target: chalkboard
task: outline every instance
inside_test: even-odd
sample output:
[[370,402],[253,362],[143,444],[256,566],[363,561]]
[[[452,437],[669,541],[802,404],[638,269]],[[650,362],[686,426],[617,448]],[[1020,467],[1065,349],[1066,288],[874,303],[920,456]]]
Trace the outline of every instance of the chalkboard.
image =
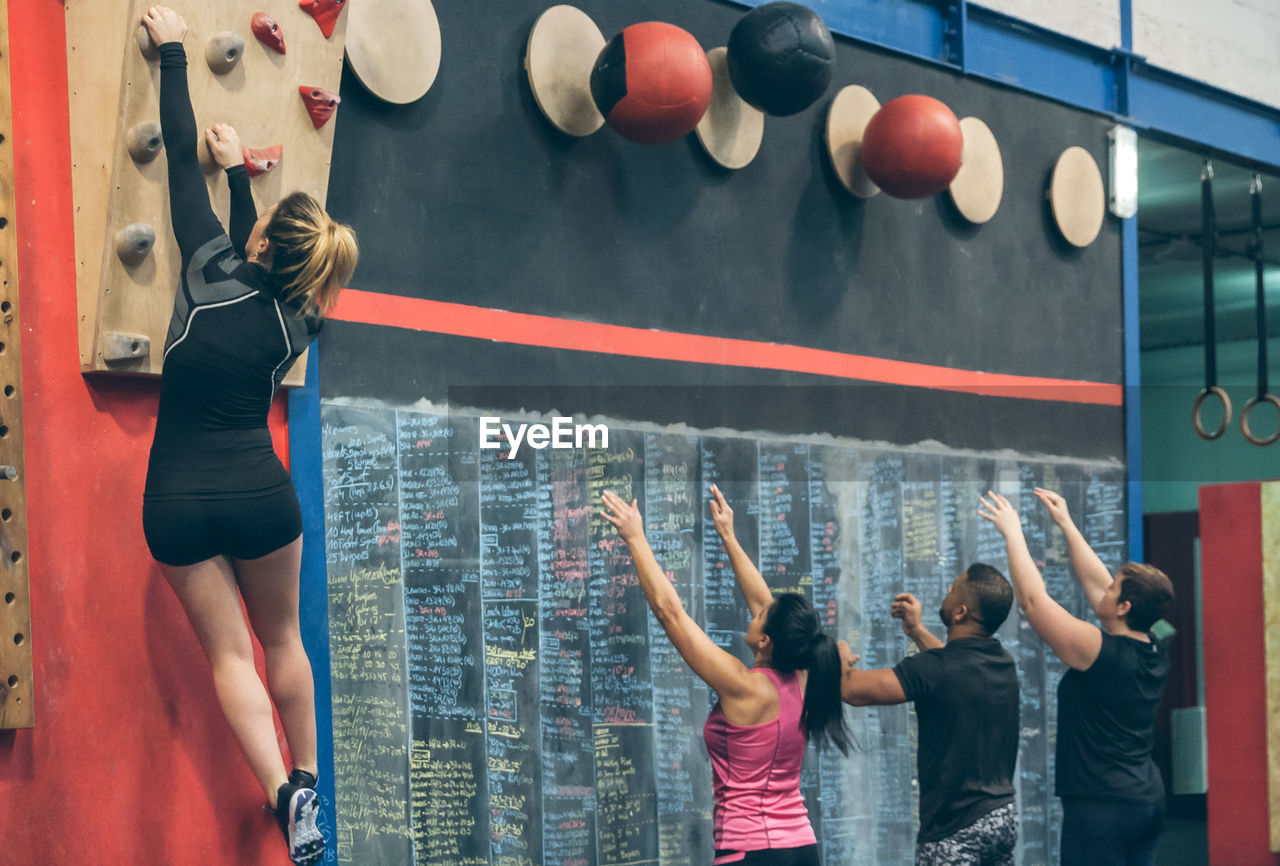
[[[696,864],[709,862],[712,845],[712,778],[700,730],[715,695],[682,663],[648,610],[626,546],[596,512],[603,489],[640,502],[653,551],[691,614],[719,644],[744,657],[747,614],[706,508],[707,487],[718,484],[735,510],[737,532],[772,589],[806,593],[831,634],[851,642],[867,667],[890,667],[911,650],[888,606],[895,592],[910,590],[935,612],[951,580],[974,560],[1006,568],[1003,540],[975,511],[978,494],[996,488],[1021,509],[1029,543],[1055,597],[1080,616],[1086,613],[1062,540],[1030,492],[1035,485],[1058,488],[1103,559],[1116,566],[1125,545],[1123,472],[1109,462],[890,446],[828,437],[785,437],[595,419],[608,427],[608,446],[559,449],[482,449],[480,413],[428,408],[399,409],[323,401],[322,422],[332,670],[338,863],[358,864]],[[810,751],[801,781],[826,865],[910,863],[919,808],[914,772],[915,721],[909,706],[848,710],[855,745],[850,756]],[[1059,816],[1051,791],[1056,685],[1063,668],[1013,610],[998,636],[1018,662],[1023,692],[1019,789],[1022,864],[1056,863]]]

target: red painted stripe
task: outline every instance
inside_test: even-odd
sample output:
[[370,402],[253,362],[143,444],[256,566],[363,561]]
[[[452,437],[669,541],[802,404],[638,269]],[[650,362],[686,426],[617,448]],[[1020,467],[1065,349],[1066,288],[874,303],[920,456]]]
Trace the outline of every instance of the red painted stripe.
[[1123,388],[1119,384],[989,373],[843,353],[807,347],[604,324],[346,289],[330,319],[408,329],[523,345],[684,362],[797,372],[864,381],[1013,398],[1115,406],[1122,406]]

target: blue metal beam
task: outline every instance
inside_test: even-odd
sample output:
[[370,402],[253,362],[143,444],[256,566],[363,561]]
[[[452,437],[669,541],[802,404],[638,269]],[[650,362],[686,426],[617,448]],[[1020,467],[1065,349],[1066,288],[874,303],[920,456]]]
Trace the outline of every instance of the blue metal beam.
[[968,33],[967,13],[968,9],[967,0],[950,0],[945,8],[945,25],[943,35],[943,43],[946,50],[945,61],[959,68],[962,72],[967,70],[965,51],[965,44]]
[[[832,32],[899,52],[943,63],[948,60],[944,41],[945,19],[936,0],[830,0],[811,0],[808,5],[821,15]],[[748,0],[737,5],[759,6],[770,0]]]
[[971,76],[990,80],[1087,110],[1107,114],[1117,114],[1116,62],[1113,53],[1098,47],[978,6],[970,5],[967,18],[969,31],[965,38],[967,73]]
[[1221,155],[1237,157],[1264,171],[1275,171],[1280,165],[1280,110],[1144,63],[1137,63],[1131,72],[1128,89],[1129,109],[1132,124],[1211,149]]

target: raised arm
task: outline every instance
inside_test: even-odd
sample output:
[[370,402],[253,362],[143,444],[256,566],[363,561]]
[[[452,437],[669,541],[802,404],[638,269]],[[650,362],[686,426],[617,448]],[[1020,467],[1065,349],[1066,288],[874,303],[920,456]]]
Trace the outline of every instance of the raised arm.
[[1081,670],[1089,669],[1101,650],[1102,634],[1098,627],[1074,617],[1048,594],[1043,577],[1034,562],[1028,549],[1017,512],[1005,497],[988,490],[987,497],[980,497],[979,515],[995,525],[1005,539],[1011,580],[1020,608],[1035,631],[1068,666]]
[[244,162],[240,140],[234,128],[227,124],[219,123],[204,132],[204,137],[214,161],[225,171],[230,195],[230,209],[229,234],[235,253],[243,258],[247,258],[252,254],[246,248],[258,217],[251,193],[249,178]]
[[901,593],[893,599],[891,606],[891,616],[901,620],[904,633],[912,640],[921,651],[943,647],[944,642],[923,626],[922,618],[922,605],[912,593]]
[[600,514],[617,529],[620,536],[628,544],[640,584],[652,611],[676,649],[691,669],[723,698],[747,698],[755,693],[749,670],[739,659],[717,646],[685,611],[674,586],[660,566],[645,537],[642,518],[634,500],[629,504],[613,493],[607,491],[601,496],[605,509]]
[[841,697],[843,702],[853,706],[884,705],[900,704],[906,701],[905,692],[898,677],[892,669],[882,669],[865,671],[855,668],[860,656],[853,653],[846,641],[839,641],[838,647],[842,663]]
[[1095,611],[1115,579],[1111,572],[1090,546],[1072,520],[1063,497],[1055,492],[1036,487],[1034,493],[1050,514],[1054,522],[1064,534],[1073,569],[1090,605]]
[[197,154],[197,130],[188,92],[186,71],[187,61],[182,41],[186,34],[186,25],[177,13],[167,7],[153,6],[141,20],[160,52],[160,116],[168,169],[171,219],[175,236],[182,254],[184,268],[198,248],[224,232],[213,212]]
[[770,606],[774,600],[772,593],[759,571],[736,538],[733,523],[733,511],[716,485],[710,487],[711,494],[710,507],[714,525],[726,549],[738,584],[753,617],[763,608]]

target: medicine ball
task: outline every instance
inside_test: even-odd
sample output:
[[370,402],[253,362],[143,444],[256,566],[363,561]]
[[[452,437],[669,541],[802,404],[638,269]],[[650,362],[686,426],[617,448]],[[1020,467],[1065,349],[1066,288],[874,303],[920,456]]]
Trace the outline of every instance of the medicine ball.
[[662,22],[642,22],[628,26],[608,41],[597,58],[590,79],[592,97],[609,126],[625,138],[644,144],[660,144],[681,138],[694,129],[708,107],[712,92],[712,73],[706,55],[697,40],[684,29]]
[[733,86],[742,99],[767,114],[778,116],[792,115],[810,106],[823,95],[832,79],[834,68],[834,43],[830,32],[820,17],[807,7],[792,2],[773,2],[761,6],[744,15],[731,31],[727,47],[728,69]]
[[881,107],[868,122],[862,138],[860,159],[868,177],[887,194],[898,198],[913,199],[931,196],[947,188],[960,169],[963,146],[963,134],[956,116],[945,104],[929,96],[910,94],[895,98]]

